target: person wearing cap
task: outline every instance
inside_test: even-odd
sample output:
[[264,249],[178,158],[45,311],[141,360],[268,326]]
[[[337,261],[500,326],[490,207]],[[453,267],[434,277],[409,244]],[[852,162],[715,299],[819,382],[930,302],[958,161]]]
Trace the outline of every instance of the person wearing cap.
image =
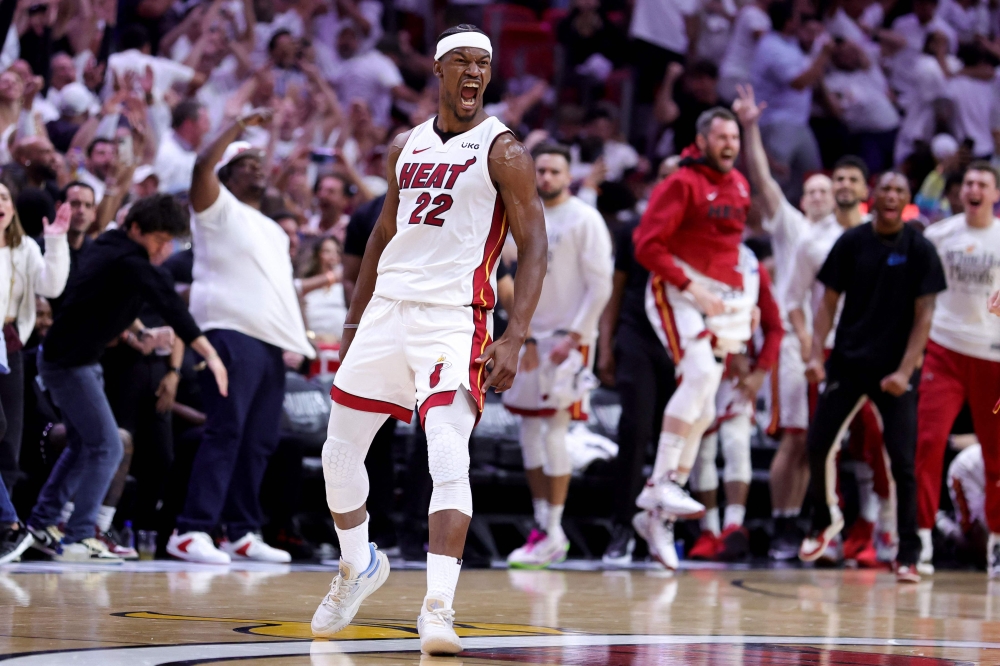
[[55,148],[61,153],[65,153],[69,150],[73,138],[87,119],[89,111],[95,103],[92,93],[82,84],[74,82],[64,86],[58,96],[58,109],[61,117],[46,123],[46,129]]
[[935,167],[924,179],[918,192],[914,198],[914,202],[920,210],[921,214],[931,222],[935,222],[951,215],[957,214],[962,211],[952,209],[947,194],[950,182],[954,187],[956,181],[960,185],[965,169],[971,160],[971,146],[969,141],[962,145],[951,135],[942,133],[934,136],[930,143],[931,153],[936,163]]
[[[221,395],[227,394],[227,372],[217,352],[191,317],[185,305],[164,276],[149,261],[159,255],[176,237],[188,234],[188,213],[176,200],[167,195],[155,195],[134,203],[122,227],[99,235],[88,251],[88,258],[71,277],[66,288],[66,295],[36,359],[40,376],[66,423],[68,443],[43,487],[27,523],[38,549],[59,560],[105,564],[121,562],[94,534],[99,509],[122,458],[123,448],[118,426],[105,393],[100,359],[107,347],[127,330],[141,348],[151,350],[169,342],[143,328],[137,318],[144,302],[158,311],[181,339],[203,357],[213,385]],[[72,497],[75,507],[63,530],[57,528],[64,505]],[[70,219],[64,219],[61,228],[69,227]]]
[[[233,558],[281,562],[291,561],[288,553],[268,546],[258,534],[263,520],[259,499],[260,486],[270,456],[276,448],[284,393],[284,350],[313,358],[316,352],[309,343],[293,281],[288,237],[280,226],[259,211],[267,185],[262,152],[238,138],[246,128],[266,124],[272,115],[265,109],[256,109],[231,124],[200,154],[194,165],[189,200],[195,213],[192,225],[194,260],[190,302],[191,314],[220,354],[232,377],[232,391],[226,397],[204,376],[201,383],[206,422],[205,433],[194,461],[186,502],[166,549],[172,556],[189,561],[226,564]],[[218,549],[209,534],[221,522],[228,537]]]
[[160,181],[159,176],[152,165],[141,165],[135,169],[132,179],[132,194],[134,199],[140,199],[158,192]]

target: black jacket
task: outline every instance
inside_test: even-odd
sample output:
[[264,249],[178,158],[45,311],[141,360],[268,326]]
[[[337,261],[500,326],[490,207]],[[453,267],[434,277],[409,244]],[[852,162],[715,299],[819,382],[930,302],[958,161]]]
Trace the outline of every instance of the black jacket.
[[65,299],[43,344],[43,359],[64,367],[80,366],[98,362],[105,348],[137,319],[144,302],[157,310],[185,343],[189,343],[202,334],[181,299],[171,287],[167,279],[150,263],[147,251],[120,230],[112,230],[101,235],[81,258],[79,269],[71,276],[65,291]]

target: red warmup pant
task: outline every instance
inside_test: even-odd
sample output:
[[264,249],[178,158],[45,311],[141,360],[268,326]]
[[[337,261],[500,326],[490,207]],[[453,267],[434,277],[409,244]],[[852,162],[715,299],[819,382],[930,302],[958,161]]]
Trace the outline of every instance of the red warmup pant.
[[1000,417],[992,413],[1000,386],[1000,363],[975,358],[960,354],[929,340],[919,388],[918,417],[918,434],[915,464],[917,484],[918,524],[920,528],[933,528],[940,498],[944,452],[948,436],[962,405],[968,400],[975,433],[982,446],[985,471],[986,518],[991,532],[1000,534]]

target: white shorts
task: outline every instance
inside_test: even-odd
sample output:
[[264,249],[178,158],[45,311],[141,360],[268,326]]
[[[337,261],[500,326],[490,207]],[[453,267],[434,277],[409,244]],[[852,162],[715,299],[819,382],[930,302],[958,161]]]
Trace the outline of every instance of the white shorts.
[[445,306],[399,301],[373,296],[363,315],[348,354],[335,376],[331,397],[335,402],[356,410],[388,414],[409,423],[416,405],[422,423],[430,407],[451,404],[458,389],[468,390],[482,413],[485,395],[483,385],[488,374],[483,366],[474,362],[491,342],[492,313],[484,309],[467,306]]
[[716,395],[716,419],[708,432],[716,431],[720,424],[737,416],[747,416],[753,419],[755,415],[755,404],[747,398],[745,394],[737,388],[737,380],[729,377],[723,377]]
[[952,462],[947,473],[948,488],[958,521],[964,530],[968,531],[974,523],[979,523],[988,530],[985,513],[985,468],[980,444],[973,444],[961,451]]
[[[510,389],[503,393],[502,402],[507,410],[516,415],[532,417],[546,417],[555,415],[558,410],[551,406],[549,396],[544,395],[541,388],[540,373],[547,366],[543,365],[529,372],[518,372]],[[583,399],[572,404],[568,409],[573,420],[586,422],[589,418],[590,394],[588,393]],[[537,352],[540,360],[549,354],[563,337],[554,335],[537,339]],[[584,365],[592,371],[594,366],[594,356],[589,345],[580,345],[579,350],[583,356]],[[522,358],[527,346],[520,351]],[[554,371],[554,366],[548,365],[549,370]]]
[[[746,350],[746,342],[750,337],[749,326],[750,312],[733,312],[708,319],[698,308],[692,297],[668,284],[653,273],[647,285],[645,305],[647,315],[653,328],[675,365],[679,365],[686,347],[691,342],[706,337],[710,339],[718,357],[723,358],[730,353],[740,353]],[[719,297],[737,292],[730,287],[725,292],[717,290]],[[732,333],[733,337],[721,338],[727,333]],[[711,289],[713,284],[701,283]]]
[[[805,374],[805,366],[801,357],[801,346],[795,333],[786,333],[782,339],[778,363],[772,370],[771,405],[772,418],[768,430],[768,434],[774,435],[779,429],[794,430],[807,430],[809,422],[808,384]],[[775,391],[774,381],[777,385]]]

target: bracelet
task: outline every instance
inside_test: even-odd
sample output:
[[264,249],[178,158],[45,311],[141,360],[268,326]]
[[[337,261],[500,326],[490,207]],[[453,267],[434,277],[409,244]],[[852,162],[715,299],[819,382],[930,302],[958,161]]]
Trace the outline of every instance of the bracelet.
[[344,324],[343,327],[346,330],[352,330],[357,329],[359,325],[357,324]]
[[524,344],[536,344],[537,346],[537,339],[533,337],[529,337],[525,339]]
[[175,367],[170,367],[168,371],[168,375],[172,373],[177,375],[179,377],[181,376],[182,368],[179,366]]

